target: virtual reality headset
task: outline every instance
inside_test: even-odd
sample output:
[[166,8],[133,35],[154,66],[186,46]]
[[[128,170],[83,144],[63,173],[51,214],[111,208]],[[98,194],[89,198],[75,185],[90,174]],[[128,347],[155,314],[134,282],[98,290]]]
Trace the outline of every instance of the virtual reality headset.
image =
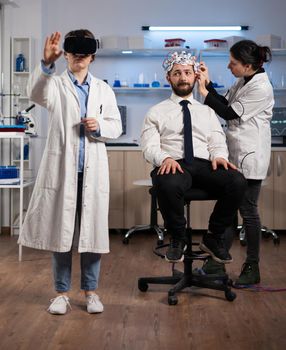
[[70,36],[72,37],[67,37],[64,41],[63,47],[65,52],[75,54],[87,55],[96,53],[99,47],[99,41],[96,39],[84,37],[76,37]]

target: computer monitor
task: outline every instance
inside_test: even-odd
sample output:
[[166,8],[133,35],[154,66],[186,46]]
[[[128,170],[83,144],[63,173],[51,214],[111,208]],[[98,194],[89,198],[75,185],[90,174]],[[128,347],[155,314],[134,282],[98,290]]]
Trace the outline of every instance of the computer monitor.
[[286,135],[286,107],[274,107],[273,110],[273,116],[271,122],[271,133],[272,137],[285,137]]
[[118,105],[118,108],[121,116],[122,126],[122,135],[126,135],[126,131],[127,127],[126,129],[127,119],[127,107],[122,105]]

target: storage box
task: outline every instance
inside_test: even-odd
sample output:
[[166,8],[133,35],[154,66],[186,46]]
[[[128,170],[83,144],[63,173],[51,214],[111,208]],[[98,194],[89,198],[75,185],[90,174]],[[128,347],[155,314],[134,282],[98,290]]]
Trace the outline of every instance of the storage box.
[[129,49],[143,49],[145,48],[150,49],[151,47],[152,40],[144,36],[129,36],[128,39],[128,45]]
[[186,40],[179,38],[174,38],[172,39],[165,39],[165,47],[184,47],[184,44]]
[[267,34],[269,35],[261,35],[256,37],[256,40],[257,44],[270,47],[271,48],[280,48],[282,47],[281,38],[282,37],[271,34]]
[[15,166],[0,166],[0,179],[9,179],[18,178],[19,176],[19,169]]
[[227,46],[227,41],[224,39],[207,39],[209,40],[204,40],[205,47],[208,48],[226,48]]
[[230,48],[236,43],[242,40],[245,40],[245,38],[241,36],[231,36],[227,37],[222,38],[227,41],[227,45],[229,49]]
[[127,37],[123,36],[105,36],[101,37],[101,47],[104,49],[128,49],[128,41]]

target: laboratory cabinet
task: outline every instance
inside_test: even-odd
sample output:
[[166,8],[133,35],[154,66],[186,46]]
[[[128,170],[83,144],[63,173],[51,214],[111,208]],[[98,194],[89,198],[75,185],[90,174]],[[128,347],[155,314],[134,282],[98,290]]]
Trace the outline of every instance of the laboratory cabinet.
[[[151,200],[149,192],[149,186],[141,186],[134,183],[139,180],[150,180],[150,173],[152,169],[152,165],[146,162],[140,149],[123,150],[119,148],[115,151],[114,147],[109,147],[108,151],[110,178],[110,198],[109,221],[109,227],[119,229],[129,229],[131,226],[149,224],[150,220],[150,210]],[[206,229],[208,225],[208,219],[214,205],[215,201],[207,202],[195,202],[191,204],[191,211],[192,227],[195,229]],[[163,224],[163,220],[158,210],[158,220],[159,224]]]
[[143,159],[142,151],[139,149],[123,150],[119,148],[116,151],[115,147],[111,147],[108,151],[110,179],[110,195],[109,218],[109,227],[119,229],[127,229],[135,225],[142,224],[148,224],[150,220],[150,201],[149,186],[138,186],[133,183],[137,180],[150,179],[150,174],[152,166]]
[[285,187],[286,179],[286,148],[272,149],[271,156],[271,160],[268,172],[267,178],[263,182],[260,196],[259,205],[259,212],[260,210],[262,224],[270,228],[278,230],[286,230],[286,185]]
[[[109,222],[110,228],[127,229],[135,225],[148,224],[150,220],[150,200],[149,187],[135,185],[134,181],[150,179],[150,173],[153,167],[145,161],[140,149],[123,150],[122,148],[117,150],[110,147],[108,151],[110,174],[110,201]],[[286,189],[285,185],[286,181],[286,148],[272,149],[271,156],[271,160],[267,177],[263,182],[258,206],[261,217],[262,224],[271,229],[286,230]],[[207,229],[209,218],[216,201],[191,202],[191,224],[193,229]],[[164,223],[160,214],[158,211],[158,220],[160,224]]]

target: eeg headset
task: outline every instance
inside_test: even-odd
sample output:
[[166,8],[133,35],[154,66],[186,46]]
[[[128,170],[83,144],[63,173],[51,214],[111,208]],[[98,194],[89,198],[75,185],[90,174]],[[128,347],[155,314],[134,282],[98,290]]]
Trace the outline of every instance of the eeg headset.
[[63,47],[65,52],[73,54],[87,55],[94,54],[96,53],[99,47],[99,40],[91,38],[86,37],[82,37],[70,36],[71,37],[67,37],[64,41]]

